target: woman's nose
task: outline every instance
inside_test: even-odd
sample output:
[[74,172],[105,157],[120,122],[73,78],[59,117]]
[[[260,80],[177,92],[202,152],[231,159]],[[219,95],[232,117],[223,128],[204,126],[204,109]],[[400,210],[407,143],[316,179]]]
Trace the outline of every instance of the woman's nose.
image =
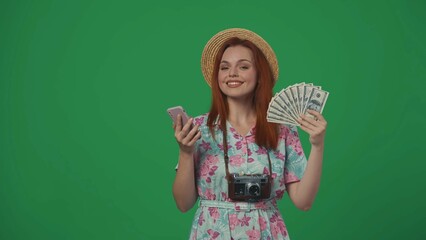
[[229,77],[238,77],[238,69],[236,68],[231,68],[229,72]]

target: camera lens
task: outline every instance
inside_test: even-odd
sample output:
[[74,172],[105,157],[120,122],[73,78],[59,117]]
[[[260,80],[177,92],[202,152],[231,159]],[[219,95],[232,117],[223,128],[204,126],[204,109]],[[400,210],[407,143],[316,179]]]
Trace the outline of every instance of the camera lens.
[[260,194],[260,188],[259,184],[255,183],[249,183],[247,187],[248,191],[251,196],[259,196]]

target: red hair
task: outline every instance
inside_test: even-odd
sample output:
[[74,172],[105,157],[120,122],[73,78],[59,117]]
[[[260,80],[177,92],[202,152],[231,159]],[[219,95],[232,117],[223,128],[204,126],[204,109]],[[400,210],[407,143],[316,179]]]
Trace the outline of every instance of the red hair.
[[258,82],[253,97],[252,102],[256,112],[256,128],[255,141],[257,145],[271,149],[276,149],[278,144],[278,128],[277,124],[267,122],[267,110],[273,95],[273,89],[274,83],[273,74],[267,60],[262,52],[251,42],[247,40],[242,40],[236,37],[230,39],[224,43],[215,58],[213,74],[212,75],[212,102],[208,117],[207,124],[213,136],[215,136],[214,131],[214,125],[217,117],[220,123],[220,127],[226,134],[226,120],[228,119],[229,107],[226,99],[226,95],[219,89],[218,78],[219,67],[224,51],[229,47],[238,45],[246,47],[252,51],[254,59],[254,64],[257,71],[257,78]]

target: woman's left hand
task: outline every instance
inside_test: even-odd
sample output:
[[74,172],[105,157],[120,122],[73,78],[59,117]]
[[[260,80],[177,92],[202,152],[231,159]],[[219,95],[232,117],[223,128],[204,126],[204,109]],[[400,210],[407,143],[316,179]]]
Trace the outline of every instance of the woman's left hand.
[[306,132],[310,135],[309,139],[312,146],[321,147],[324,145],[324,140],[327,124],[326,120],[324,118],[319,112],[311,110],[307,110],[307,112],[315,117],[316,118],[313,118],[303,114],[301,114],[299,119],[297,119],[298,123],[300,124],[300,128]]

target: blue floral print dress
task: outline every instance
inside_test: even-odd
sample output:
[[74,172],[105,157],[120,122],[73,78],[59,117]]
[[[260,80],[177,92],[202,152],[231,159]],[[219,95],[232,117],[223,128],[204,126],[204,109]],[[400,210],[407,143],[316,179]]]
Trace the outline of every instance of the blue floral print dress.
[[[296,127],[284,125],[280,125],[279,141],[277,150],[269,150],[272,167],[272,186],[271,195],[269,199],[254,203],[242,202],[235,202],[228,198],[228,187],[226,177],[223,147],[223,140],[222,133],[217,122],[215,128],[215,141],[212,136],[207,125],[207,114],[194,118],[194,123],[199,125],[202,136],[196,143],[194,156],[196,183],[198,194],[200,199],[198,208],[195,214],[189,239],[251,239],[290,239],[285,224],[277,206],[277,201],[283,197],[286,189],[285,184],[298,181],[302,178],[307,161],[303,152]],[[241,136],[227,121],[227,129],[229,168],[229,173],[260,174],[269,174],[268,151],[255,143],[255,127],[245,136]]]

